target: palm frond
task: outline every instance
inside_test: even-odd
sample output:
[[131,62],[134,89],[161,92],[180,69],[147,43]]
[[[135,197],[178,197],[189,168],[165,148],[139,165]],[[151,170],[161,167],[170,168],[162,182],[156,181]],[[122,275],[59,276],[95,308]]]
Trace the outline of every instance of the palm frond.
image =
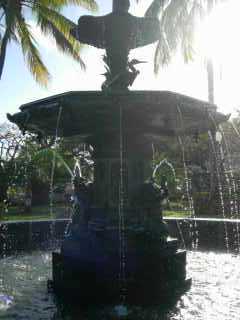
[[169,48],[167,41],[163,35],[162,34],[162,38],[158,41],[157,46],[155,51],[154,60],[154,73],[157,74],[158,74],[161,65],[162,66],[166,66],[170,63],[171,59],[171,51]]
[[201,8],[199,7],[197,2],[196,2],[192,4],[192,8],[190,8],[189,12],[186,13],[186,15],[183,20],[181,36],[181,46],[184,59],[185,63],[187,63],[193,60],[195,52],[194,47],[194,46],[195,24],[197,15],[201,14]]
[[39,5],[35,13],[37,17],[37,22],[41,29],[44,34],[53,36],[59,49],[65,53],[69,54],[72,57],[78,62],[79,62],[82,68],[85,68],[85,65],[81,58],[79,53],[81,48],[81,46],[77,40],[70,35],[70,31],[75,25],[74,23],[54,10],[53,9],[40,6]]
[[[155,17],[159,16],[162,11],[163,11],[164,7],[169,0],[153,0],[149,7],[148,8],[145,13],[145,17]],[[138,4],[138,1],[137,2]]]
[[186,63],[193,60],[195,51],[194,50],[194,35],[196,18],[205,15],[206,2],[211,0],[196,0],[192,1],[184,0],[169,0],[167,4],[166,4],[160,17],[160,21],[161,39],[160,39],[156,49],[154,61],[154,70],[156,74],[159,70],[160,66],[168,64],[171,60],[171,59],[175,54],[179,47],[181,48],[184,60]]
[[[11,40],[20,42],[25,59],[30,70],[37,81],[46,87],[49,77],[50,77],[47,69],[42,60],[34,39],[30,31],[30,28],[24,20],[25,11],[22,9],[26,8],[31,11],[29,12],[36,16],[39,25],[41,29],[45,34],[53,36],[56,42],[57,47],[62,51],[68,54],[80,63],[81,67],[84,68],[85,66],[79,55],[81,45],[71,36],[70,31],[75,25],[73,22],[61,15],[61,11],[65,5],[79,5],[84,8],[93,11],[97,10],[97,4],[95,0],[19,0],[15,1],[9,0],[0,0],[0,49],[0,79],[2,72],[6,54],[6,46]],[[3,34],[4,36],[4,46],[3,43]]]
[[51,35],[54,39],[58,48],[59,49],[63,52],[66,53],[72,57],[78,62],[79,62],[82,68],[85,69],[85,65],[81,58],[80,57],[79,53],[81,46],[74,38],[70,36],[70,35],[66,37],[62,31],[57,28],[53,22],[49,20],[45,17],[39,15],[38,20],[38,24],[40,27],[42,32],[47,35]]
[[5,63],[7,47],[8,43],[11,41],[12,37],[12,35],[14,35],[15,24],[16,20],[15,17],[14,10],[12,10],[6,11],[5,8],[3,8],[5,16],[5,26],[4,30],[2,34],[2,37],[0,41],[0,80],[3,72],[3,68]]
[[96,2],[97,1],[91,0],[35,0],[35,5],[42,5],[40,6],[51,8],[55,10],[61,10],[64,6],[71,5],[77,5],[88,10],[93,11],[93,12],[98,10],[98,6]]
[[49,163],[51,162],[54,157],[56,157],[55,158],[59,164],[59,165],[63,166],[70,175],[72,178],[73,176],[73,171],[72,171],[67,163],[61,155],[55,150],[50,148],[46,148],[46,149],[39,150],[39,151],[35,153],[34,157],[32,159],[33,162],[38,163],[40,162],[38,161],[43,161]]
[[46,67],[41,59],[40,53],[39,52],[35,44],[34,43],[35,41],[24,19],[21,15],[18,15],[17,18],[17,25],[16,25],[23,53],[26,60],[26,62],[31,72],[35,78],[37,82],[44,86],[47,86],[48,81],[50,77],[50,76]]

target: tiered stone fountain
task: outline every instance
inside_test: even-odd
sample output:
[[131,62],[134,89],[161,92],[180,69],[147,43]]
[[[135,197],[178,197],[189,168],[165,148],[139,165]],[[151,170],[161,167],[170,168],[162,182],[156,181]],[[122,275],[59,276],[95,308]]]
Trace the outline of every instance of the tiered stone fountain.
[[151,178],[152,143],[161,147],[160,137],[187,134],[194,135],[199,132],[214,130],[216,124],[225,120],[225,116],[217,113],[214,105],[175,93],[159,91],[129,91],[128,89],[139,73],[135,66],[141,62],[136,60],[128,61],[129,50],[155,42],[159,38],[160,26],[156,16],[136,17],[128,13],[129,0],[114,0],[113,5],[113,13],[100,17],[85,16],[80,18],[78,25],[71,32],[79,41],[106,50],[104,61],[106,65],[106,80],[102,86],[102,91],[78,92],[69,92],[21,106],[21,112],[9,117],[10,121],[17,123],[20,128],[42,135],[54,135],[58,124],[58,134],[62,137],[78,135],[79,140],[93,146],[94,174],[94,183],[88,186],[81,177],[76,176],[74,181],[76,198],[75,211],[69,231],[62,244],[61,253],[53,253],[53,287],[55,292],[72,298],[77,297],[78,302],[95,301],[118,301],[120,296],[123,301],[134,302],[151,300],[156,297],[168,300],[182,292],[190,285],[190,280],[186,280],[186,251],[178,249],[178,241],[169,237],[166,226],[162,221],[161,202],[167,195],[167,187],[164,181],[160,187]]

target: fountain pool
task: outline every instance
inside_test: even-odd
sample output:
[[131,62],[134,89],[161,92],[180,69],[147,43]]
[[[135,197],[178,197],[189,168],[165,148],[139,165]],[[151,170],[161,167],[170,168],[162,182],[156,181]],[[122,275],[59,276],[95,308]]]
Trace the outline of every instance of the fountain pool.
[[[188,276],[192,277],[192,286],[190,290],[183,295],[176,305],[167,307],[162,305],[160,300],[158,305],[150,306],[132,306],[128,308],[128,314],[127,319],[181,320],[195,319],[222,320],[235,320],[239,319],[239,315],[240,303],[239,299],[240,289],[240,257],[231,254],[208,252],[188,251],[188,261],[187,270]],[[114,307],[98,306],[91,306],[91,308],[83,310],[74,308],[73,309],[66,305],[62,306],[51,293],[47,293],[46,282],[51,275],[51,250],[46,251],[36,251],[6,258],[1,260],[0,271],[0,319],[11,320],[19,319],[44,320],[77,320],[82,319],[86,320],[93,319],[114,319],[118,318],[114,313]]]

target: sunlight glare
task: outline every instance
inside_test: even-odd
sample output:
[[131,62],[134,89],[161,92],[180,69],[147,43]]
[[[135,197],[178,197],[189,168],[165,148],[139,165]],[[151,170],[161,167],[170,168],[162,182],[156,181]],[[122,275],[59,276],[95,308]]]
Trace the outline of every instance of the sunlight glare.
[[197,38],[197,46],[199,46],[200,53],[206,57],[212,58],[215,62],[221,65],[231,65],[237,63],[239,59],[240,55],[240,42],[238,39],[238,33],[240,29],[240,21],[239,17],[240,7],[240,1],[233,0],[229,0],[222,4],[217,6],[209,16],[199,27]]
[[200,59],[206,62],[207,57],[211,59],[214,65],[215,91],[215,101],[223,112],[234,112],[240,108],[239,86],[240,54],[240,42],[238,38],[240,27],[240,21],[239,17],[240,7],[240,0],[228,0],[216,6],[210,15],[201,23],[199,23],[196,34],[195,41],[196,52]]

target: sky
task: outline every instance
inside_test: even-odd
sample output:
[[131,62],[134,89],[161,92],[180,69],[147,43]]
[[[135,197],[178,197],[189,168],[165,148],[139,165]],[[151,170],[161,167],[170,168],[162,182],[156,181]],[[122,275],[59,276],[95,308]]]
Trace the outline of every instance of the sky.
[[[240,106],[239,74],[240,68],[240,43],[237,39],[240,28],[240,20],[238,16],[240,9],[240,0],[230,0],[224,5],[218,7],[209,19],[202,24],[197,36],[199,49],[194,61],[186,65],[182,60],[180,54],[177,54],[173,61],[168,67],[162,68],[156,77],[153,72],[153,61],[155,45],[148,46],[132,51],[131,56],[148,62],[139,67],[140,73],[133,86],[132,90],[168,90],[188,95],[203,100],[207,100],[207,76],[205,68],[204,57],[208,54],[213,58],[215,69],[215,101],[220,111],[226,114],[233,114]],[[47,88],[43,88],[36,83],[25,65],[20,48],[10,43],[8,48],[6,61],[3,75],[0,81],[0,123],[6,121],[6,113],[15,113],[22,104],[52,95],[75,90],[100,90],[104,78],[101,74],[105,72],[102,60],[103,51],[89,46],[84,48],[81,55],[86,65],[86,71],[82,70],[78,64],[68,57],[57,50],[51,38],[44,37],[34,25],[30,18],[29,22],[32,27],[32,31],[38,43],[43,59],[51,74],[51,80]],[[70,6],[63,11],[66,16],[76,23],[80,16],[88,13],[78,7]],[[142,16],[150,1],[142,1],[138,4],[133,0],[131,0],[131,13]],[[111,11],[111,0],[98,0],[100,10],[97,15],[105,14]]]

